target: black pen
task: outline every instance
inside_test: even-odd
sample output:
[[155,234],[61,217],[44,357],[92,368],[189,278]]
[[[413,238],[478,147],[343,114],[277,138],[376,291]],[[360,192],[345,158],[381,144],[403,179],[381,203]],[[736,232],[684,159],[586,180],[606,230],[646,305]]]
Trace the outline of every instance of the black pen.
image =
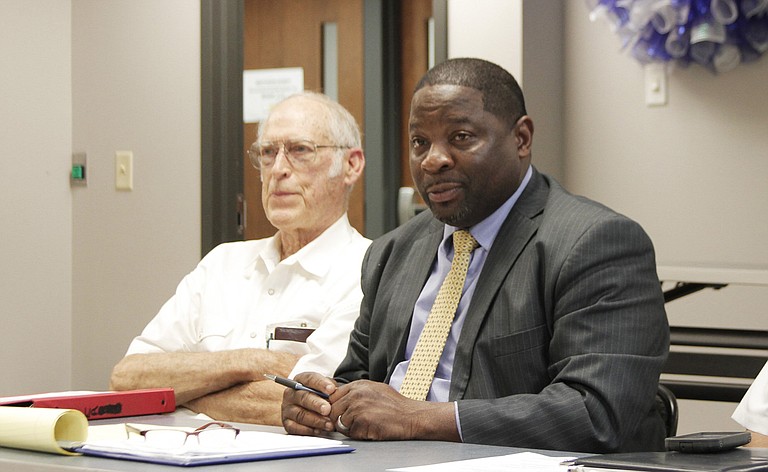
[[321,398],[328,399],[329,395],[312,388],[304,386],[302,383],[275,375],[269,374],[262,374],[267,378],[276,382],[277,383],[296,390],[301,390],[305,391],[310,392],[321,397]]

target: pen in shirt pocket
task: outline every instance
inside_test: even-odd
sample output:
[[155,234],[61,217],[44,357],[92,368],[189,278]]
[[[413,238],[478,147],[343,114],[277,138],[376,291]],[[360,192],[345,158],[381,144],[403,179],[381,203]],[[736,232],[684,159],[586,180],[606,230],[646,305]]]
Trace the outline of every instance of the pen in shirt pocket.
[[294,380],[286,378],[271,374],[262,374],[267,378],[276,382],[277,383],[296,390],[301,390],[309,392],[319,396],[322,398],[326,399],[330,398],[328,394],[306,386]]

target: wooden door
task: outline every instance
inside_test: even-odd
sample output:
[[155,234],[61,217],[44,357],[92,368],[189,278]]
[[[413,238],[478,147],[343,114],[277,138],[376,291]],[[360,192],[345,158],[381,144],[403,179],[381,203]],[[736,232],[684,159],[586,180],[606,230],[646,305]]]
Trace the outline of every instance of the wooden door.
[[428,22],[432,14],[432,0],[402,0],[400,16],[400,38],[401,52],[400,69],[401,91],[401,111],[402,121],[400,125],[401,133],[401,187],[414,186],[410,171],[409,162],[409,136],[408,123],[411,100],[414,88],[419,79],[427,72],[429,66],[428,37]]
[[[322,80],[323,68],[323,54],[322,33],[323,23],[329,22],[336,23],[338,44],[338,101],[349,110],[363,130],[364,125],[363,38],[363,0],[244,0],[243,49],[243,66],[245,70],[292,67],[302,67],[304,71],[304,89],[324,92]],[[248,159],[244,157],[243,188],[245,203],[245,218],[244,239],[252,239],[272,236],[276,230],[265,217],[261,201],[261,184],[258,173],[251,165]],[[357,183],[350,199],[349,216],[351,224],[364,235],[364,182],[362,177]],[[243,156],[256,137],[257,124],[244,124]]]
[[412,193],[398,194],[398,221],[401,225],[403,221],[417,212],[424,210],[426,206],[417,191],[411,175],[409,159],[410,142],[408,125],[411,99],[415,85],[429,68],[429,39],[428,24],[433,14],[433,0],[401,0],[400,5],[399,23],[400,45],[400,109],[401,113],[400,134],[400,187],[404,189],[408,187],[414,188]]

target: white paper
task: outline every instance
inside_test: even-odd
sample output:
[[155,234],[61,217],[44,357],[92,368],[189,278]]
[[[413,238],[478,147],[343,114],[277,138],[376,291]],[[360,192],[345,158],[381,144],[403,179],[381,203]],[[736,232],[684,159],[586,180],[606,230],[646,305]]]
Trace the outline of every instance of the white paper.
[[393,469],[388,469],[393,472],[511,472],[564,472],[568,470],[569,465],[560,465],[564,462],[574,460],[576,457],[552,457],[530,452],[523,452],[514,454],[434,464]]
[[293,68],[264,69],[246,70],[243,74],[243,123],[252,123],[263,121],[267,116],[272,106],[290,95],[303,91],[304,85],[304,79],[303,68],[297,67]]
[[[260,454],[283,452],[290,454],[291,451],[316,451],[321,454],[323,450],[347,446],[340,441],[317,437],[292,435],[266,432],[248,431],[241,431],[234,442],[230,444],[205,447],[200,445],[194,440],[187,440],[184,446],[176,448],[158,447],[146,442],[141,435],[127,435],[125,422],[124,424],[90,426],[87,440],[80,451],[87,454],[91,452],[102,452],[122,454],[137,459],[156,459],[177,461],[181,464],[193,464],[198,460],[221,458],[251,457]],[[129,423],[138,430],[151,429],[175,429],[193,432],[193,428],[174,427],[146,424]]]

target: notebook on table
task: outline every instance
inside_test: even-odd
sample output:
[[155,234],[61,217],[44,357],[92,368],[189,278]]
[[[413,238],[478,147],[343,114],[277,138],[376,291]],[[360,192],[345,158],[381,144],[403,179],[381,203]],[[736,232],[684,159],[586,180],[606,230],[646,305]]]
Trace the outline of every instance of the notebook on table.
[[644,452],[607,454],[583,457],[575,460],[571,470],[578,471],[614,471],[618,470],[633,471],[684,472],[732,472],[755,471],[768,471],[768,449],[738,448],[729,451],[714,453],[684,453],[672,451],[666,452]]

